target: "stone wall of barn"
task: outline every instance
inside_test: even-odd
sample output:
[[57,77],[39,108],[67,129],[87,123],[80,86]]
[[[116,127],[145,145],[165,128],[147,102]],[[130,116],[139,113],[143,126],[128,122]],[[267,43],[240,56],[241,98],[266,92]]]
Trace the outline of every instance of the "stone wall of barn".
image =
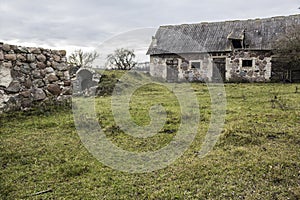
[[[173,55],[169,54],[171,55],[163,55],[151,56],[150,59],[150,75],[156,77],[167,79],[167,66],[168,60],[172,60],[176,59],[178,63],[176,67],[175,67],[178,71],[178,80],[180,81],[184,80],[185,81],[187,80],[191,82],[196,81],[210,81],[212,76],[212,62],[208,54],[189,54]],[[200,62],[200,69],[194,69],[191,64],[193,62]]]
[[69,68],[67,64],[66,51],[62,50],[52,50],[40,48],[23,47],[0,43],[0,112],[14,110],[26,109],[42,102],[51,101],[62,101],[71,97],[71,82],[69,72]]
[[[229,54],[226,60],[226,75],[227,81],[234,82],[242,82],[246,81],[253,82],[265,82],[270,81],[271,75],[271,70],[272,62],[271,64],[272,57],[271,53],[266,51],[234,51]],[[245,66],[245,61],[252,61],[251,66]]]
[[167,75],[167,71],[166,58],[162,56],[150,56],[150,75],[154,77],[165,79],[166,79]]
[[[214,59],[224,59],[226,64],[225,69],[225,73],[226,81],[231,82],[265,82],[270,81],[271,75],[271,65],[272,67],[271,58],[271,53],[267,51],[254,51],[236,50],[230,53],[222,52],[224,53],[195,54],[197,53],[174,55],[176,54],[151,56],[150,61],[150,74],[155,77],[159,77],[167,80],[167,64],[168,60],[177,59],[178,63],[176,67],[178,71],[178,80],[187,80],[191,82],[201,81],[202,82],[212,81],[214,61]],[[193,62],[200,62],[200,69],[195,68],[191,67]]]
[[[212,62],[211,58],[209,54],[196,54],[192,53],[190,54],[181,54],[180,56],[181,58],[178,66],[179,74],[179,79],[184,80],[186,80],[192,82],[206,82],[211,81],[212,75]],[[200,69],[194,68],[192,63],[196,63],[199,62],[200,64]]]

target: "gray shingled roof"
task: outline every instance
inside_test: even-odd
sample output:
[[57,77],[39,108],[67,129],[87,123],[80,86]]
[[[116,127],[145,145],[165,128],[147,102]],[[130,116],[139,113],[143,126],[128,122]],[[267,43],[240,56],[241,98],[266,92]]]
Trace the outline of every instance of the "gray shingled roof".
[[272,45],[276,39],[286,32],[291,27],[300,25],[300,15],[291,15],[293,16],[281,17],[277,17],[262,19],[247,20],[206,23],[174,25],[170,26],[161,26],[157,31],[155,37],[156,42],[152,41],[147,53],[149,55],[172,53],[190,53],[213,52],[231,51],[231,44],[230,39],[244,39],[249,49],[264,50],[268,50],[272,49]]

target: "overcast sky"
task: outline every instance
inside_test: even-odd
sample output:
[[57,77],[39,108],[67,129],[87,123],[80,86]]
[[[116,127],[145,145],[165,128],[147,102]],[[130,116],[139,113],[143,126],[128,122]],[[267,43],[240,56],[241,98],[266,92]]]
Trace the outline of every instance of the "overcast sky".
[[281,15],[286,15],[299,14],[300,0],[195,0],[88,0],[62,0],[58,1],[52,0],[0,0],[0,41],[30,46],[38,46],[71,50],[77,48],[90,49],[97,48],[104,42],[120,34],[147,27],[157,28],[161,25],[172,24],[192,23],[241,19],[256,18],[262,18]]

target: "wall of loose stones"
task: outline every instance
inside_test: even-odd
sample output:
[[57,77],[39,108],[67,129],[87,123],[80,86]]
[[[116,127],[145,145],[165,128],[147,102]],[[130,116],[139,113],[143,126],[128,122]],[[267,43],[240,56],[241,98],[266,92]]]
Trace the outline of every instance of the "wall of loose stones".
[[62,50],[54,50],[31,47],[23,47],[0,43],[0,113],[13,110],[22,110],[27,109],[33,106],[48,102],[62,102],[70,99],[72,94],[71,81],[69,71],[69,67],[67,64],[66,51]]

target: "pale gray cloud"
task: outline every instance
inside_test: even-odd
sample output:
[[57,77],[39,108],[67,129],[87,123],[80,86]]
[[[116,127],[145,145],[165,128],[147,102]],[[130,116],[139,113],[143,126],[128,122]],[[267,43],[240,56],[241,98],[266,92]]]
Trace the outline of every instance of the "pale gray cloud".
[[120,1],[104,0],[63,0],[59,1],[47,0],[33,0],[29,1],[21,0],[1,0],[0,7],[0,41],[6,41],[17,40],[20,42],[29,42],[39,44],[46,44],[50,46],[64,45],[68,46],[96,46],[107,39],[119,33],[129,31],[133,29],[148,27],[157,27],[161,25],[170,24],[192,23],[206,21],[213,21],[254,18],[260,18],[281,15],[289,15],[299,13],[300,1],[290,0],[253,0],[249,1],[243,0],[168,0],[124,0]]

